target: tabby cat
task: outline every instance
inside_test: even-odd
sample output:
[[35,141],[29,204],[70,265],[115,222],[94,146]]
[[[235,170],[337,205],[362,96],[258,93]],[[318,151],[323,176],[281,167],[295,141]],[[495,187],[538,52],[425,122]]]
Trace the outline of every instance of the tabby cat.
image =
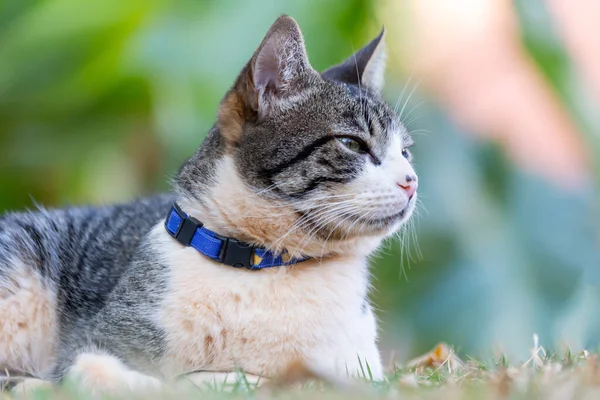
[[377,346],[376,320],[368,300],[369,282],[368,256],[410,217],[415,206],[417,181],[408,149],[413,142],[396,114],[380,97],[385,61],[384,32],[347,60],[320,73],[310,66],[299,27],[291,17],[283,16],[277,19],[220,104],[217,120],[201,147],[179,170],[172,193],[107,207],[82,207],[7,214],[0,219],[0,370],[57,384],[70,379],[93,391],[139,390],[156,388],[192,372],[214,379],[241,368],[249,376],[274,377],[291,363],[301,362],[333,376],[355,375],[367,362],[374,379],[382,379],[384,373]]

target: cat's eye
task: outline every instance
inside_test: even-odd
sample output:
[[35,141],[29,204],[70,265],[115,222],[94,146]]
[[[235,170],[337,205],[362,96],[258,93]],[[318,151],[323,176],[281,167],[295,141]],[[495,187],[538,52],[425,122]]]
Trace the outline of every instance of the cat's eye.
[[346,137],[341,137],[337,139],[345,146],[345,147],[354,152],[359,153],[365,153],[366,151],[361,143],[354,139]]
[[407,148],[403,148],[402,151],[402,156],[406,158],[406,159],[410,159],[411,155],[408,149]]

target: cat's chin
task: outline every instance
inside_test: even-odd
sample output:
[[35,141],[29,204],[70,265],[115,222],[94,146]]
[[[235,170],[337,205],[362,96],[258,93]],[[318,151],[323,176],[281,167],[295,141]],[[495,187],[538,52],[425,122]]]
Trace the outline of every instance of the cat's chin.
[[337,241],[369,237],[387,237],[397,232],[410,218],[415,208],[416,200],[411,200],[404,209],[392,214],[380,216],[368,217],[359,215],[355,216],[344,216],[342,223],[335,221],[328,224],[329,229],[324,229],[319,235],[321,239],[330,240],[339,240]]
[[335,255],[346,256],[367,256],[377,249],[385,238],[390,236],[397,232],[403,224],[405,224],[412,214],[413,208],[392,216],[369,220],[365,220],[355,224],[349,231],[339,227],[331,231],[324,230],[319,234],[314,236],[310,243],[304,243],[300,253],[296,252],[297,247],[293,246],[289,246],[289,251],[296,256],[305,256],[318,258]]

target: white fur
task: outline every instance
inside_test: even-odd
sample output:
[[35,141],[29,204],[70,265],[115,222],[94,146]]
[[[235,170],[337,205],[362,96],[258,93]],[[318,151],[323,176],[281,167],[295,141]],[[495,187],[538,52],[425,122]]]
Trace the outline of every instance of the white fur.
[[0,277],[0,370],[14,370],[24,372],[37,377],[45,377],[54,363],[57,340],[56,301],[56,294],[46,285],[42,284],[41,278],[32,266],[24,265],[20,260],[14,259],[11,264],[12,268],[10,275],[6,277]]
[[[359,237],[333,241],[312,238],[306,243],[306,232],[288,232],[298,217],[285,202],[268,202],[248,189],[241,180],[230,157],[226,155],[221,163],[216,183],[202,206],[193,201],[181,202],[184,210],[204,222],[206,227],[222,234],[246,240],[257,240],[268,245],[278,242],[280,247],[290,249],[302,245],[302,253],[330,254],[323,259],[306,261],[293,266],[254,271],[233,268],[211,261],[191,248],[181,246],[166,233],[161,223],[150,234],[162,253],[162,258],[171,268],[171,290],[157,318],[167,335],[168,350],[163,372],[169,377],[198,370],[227,372],[239,367],[252,374],[270,377],[278,374],[290,363],[302,361],[319,370],[338,375],[361,375],[360,362],[367,363],[376,379],[382,379],[383,371],[376,344],[377,334],[375,318],[369,307],[365,313],[360,310],[369,289],[369,277],[366,257],[380,244],[382,237]],[[414,175],[414,170],[402,154],[403,145],[400,133],[394,133],[387,155],[380,165],[369,164],[354,183],[347,185],[343,190],[355,196],[357,203],[372,208],[372,217],[383,218],[408,207],[407,218],[414,204],[397,184],[404,184],[406,175]]]
[[[182,246],[168,235],[160,222],[150,234],[171,270],[170,291],[157,318],[167,335],[168,348],[163,371],[167,376],[175,376],[198,370],[220,372],[228,372],[241,368],[252,374],[270,377],[277,375],[290,363],[302,360],[317,369],[339,375],[361,375],[360,362],[367,363],[376,379],[382,379],[383,371],[376,343],[377,335],[375,318],[369,307],[365,314],[360,310],[369,288],[367,257],[379,244],[382,237],[369,238],[363,237],[331,242],[313,239],[303,244],[302,255],[312,251],[338,255],[303,262],[294,266],[255,271],[231,268],[208,259],[194,249]],[[201,205],[192,201],[182,202],[184,210],[204,222],[206,227],[222,234],[246,240],[258,239],[264,243],[272,243],[287,234],[280,246],[290,248],[305,239],[305,233],[286,234],[298,216],[284,203],[265,205],[264,199],[250,191],[241,180],[230,157],[226,156],[219,167],[220,174],[212,191]],[[376,217],[387,217],[408,206],[408,199],[397,183],[403,183],[407,174],[414,175],[414,171],[402,154],[403,145],[399,134],[395,134],[386,158],[380,166],[368,165],[356,182],[346,188],[365,204],[376,209]]]
[[[359,362],[368,363],[376,380],[384,376],[376,341],[376,320],[369,307],[363,314],[362,308],[369,286],[366,256],[378,246],[382,238],[362,238],[345,242],[309,243],[305,248],[342,254],[318,260],[309,260],[292,267],[282,267],[256,271],[232,268],[210,260],[191,248],[182,246],[168,235],[161,222],[152,230],[151,237],[162,254],[162,260],[170,266],[170,291],[157,318],[167,335],[168,348],[166,362],[161,368],[168,377],[199,370],[229,373],[239,367],[252,374],[273,377],[292,362],[303,361],[317,369],[341,376],[347,374],[362,375]],[[190,202],[182,202],[182,209],[204,222],[207,227],[220,233],[244,239],[258,236],[267,243],[282,237],[297,217],[293,212],[286,213],[283,203],[274,218],[269,216],[273,209],[265,206],[265,201],[249,191],[241,181],[230,158],[226,156],[219,168],[220,175],[214,188],[203,206]],[[291,234],[283,243],[287,248],[301,239],[302,235]]]
[[361,307],[368,285],[364,259],[338,258],[321,262],[308,261],[291,268],[281,268],[259,271],[239,270],[210,261],[192,248],[184,248],[163,232],[164,227],[157,226],[152,234],[160,242],[166,258],[170,258],[172,289],[158,317],[166,331],[168,344],[167,361],[163,373],[174,376],[198,370],[231,372],[238,366],[252,374],[272,377],[294,361],[302,360],[336,374],[359,373],[357,356],[368,362],[376,378],[382,378],[380,358],[375,345],[376,335],[375,319],[370,311],[362,316]]
[[94,395],[117,394],[127,391],[134,392],[156,391],[163,387],[162,383],[157,379],[132,370],[126,367],[120,360],[113,356],[108,354],[90,353],[82,353],[76,359],[73,365],[67,373],[66,378],[87,391]]

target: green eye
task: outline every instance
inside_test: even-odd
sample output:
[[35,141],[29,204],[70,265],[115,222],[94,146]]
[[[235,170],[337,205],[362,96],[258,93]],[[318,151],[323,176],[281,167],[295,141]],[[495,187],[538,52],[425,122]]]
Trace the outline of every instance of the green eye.
[[345,137],[338,138],[338,140],[346,147],[350,150],[357,153],[365,153],[365,152],[362,145],[357,141],[353,139]]

